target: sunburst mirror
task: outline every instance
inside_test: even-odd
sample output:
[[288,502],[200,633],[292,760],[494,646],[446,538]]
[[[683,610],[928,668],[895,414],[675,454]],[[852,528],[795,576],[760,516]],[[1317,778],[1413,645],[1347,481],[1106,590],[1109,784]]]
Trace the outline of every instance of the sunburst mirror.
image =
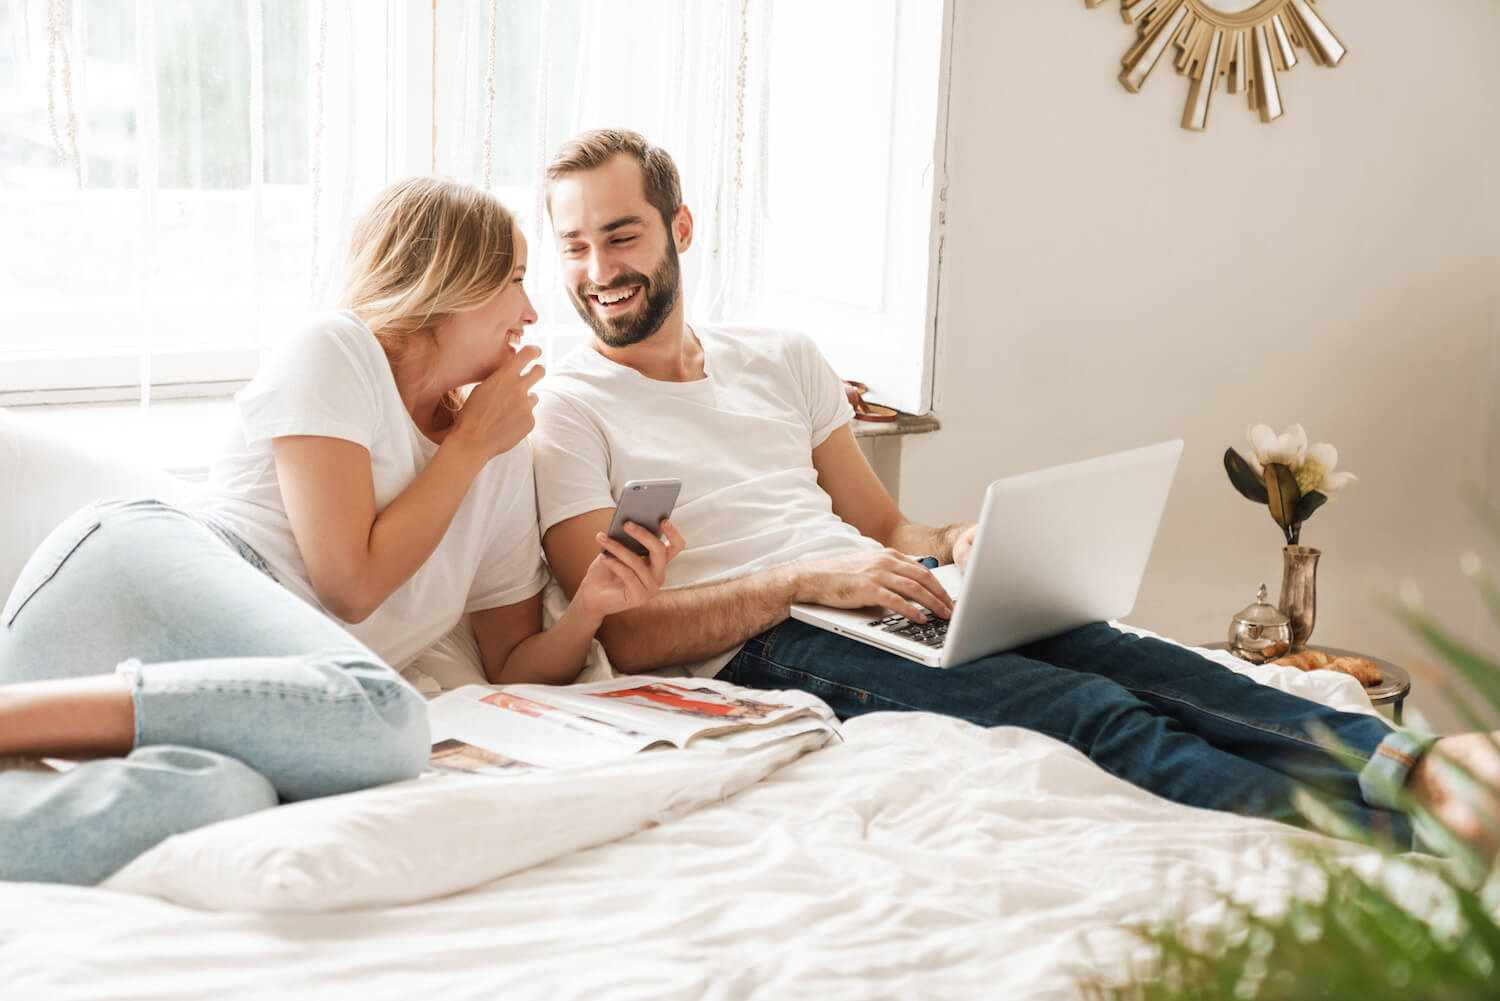
[[[1123,19],[1137,28],[1137,40],[1122,58],[1121,82],[1129,91],[1137,93],[1169,47],[1175,47],[1177,73],[1189,78],[1190,85],[1181,127],[1201,131],[1206,127],[1211,99],[1222,77],[1230,94],[1246,92],[1250,109],[1258,111],[1263,122],[1272,122],[1284,113],[1275,72],[1289,70],[1297,64],[1296,48],[1304,48],[1319,65],[1336,66],[1347,51],[1311,6],[1316,0],[1119,0]],[[1107,0],[1084,0],[1089,7],[1097,7]]]

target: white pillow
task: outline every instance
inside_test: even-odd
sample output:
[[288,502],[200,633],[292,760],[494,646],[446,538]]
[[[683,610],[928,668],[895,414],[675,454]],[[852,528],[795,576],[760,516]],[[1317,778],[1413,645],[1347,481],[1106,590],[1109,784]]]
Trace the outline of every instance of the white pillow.
[[680,751],[647,751],[607,765],[495,778],[476,775],[431,776],[350,794],[281,806],[171,837],[102,883],[104,888],[153,896],[198,909],[304,912],[398,905],[461,891],[562,855],[611,841],[733,794],[829,739],[827,732],[815,732],[735,755],[706,746]]
[[0,409],[0,470],[4,470],[4,522],[0,526],[0,604],[4,601],[29,556],[53,528],[88,501],[111,496],[154,496],[168,501],[183,496],[189,489],[188,483],[157,469],[110,454],[104,448],[84,443],[40,426],[4,409]]

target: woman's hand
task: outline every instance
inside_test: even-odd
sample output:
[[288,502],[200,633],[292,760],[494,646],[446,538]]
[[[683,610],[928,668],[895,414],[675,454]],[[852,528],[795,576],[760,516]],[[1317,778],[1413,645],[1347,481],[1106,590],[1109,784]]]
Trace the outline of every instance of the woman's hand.
[[680,553],[685,545],[684,539],[671,520],[663,518],[660,524],[661,536],[633,522],[625,523],[625,531],[648,551],[645,557],[639,556],[622,544],[601,532],[595,537],[604,549],[590,564],[572,600],[572,606],[590,617],[599,619],[643,605],[653,598],[663,584],[668,563]]
[[531,389],[546,374],[543,365],[533,363],[542,355],[539,347],[528,345],[507,356],[500,366],[473,389],[456,417],[448,439],[475,445],[488,459],[501,454],[516,446],[532,429],[535,423],[533,411],[538,399]]

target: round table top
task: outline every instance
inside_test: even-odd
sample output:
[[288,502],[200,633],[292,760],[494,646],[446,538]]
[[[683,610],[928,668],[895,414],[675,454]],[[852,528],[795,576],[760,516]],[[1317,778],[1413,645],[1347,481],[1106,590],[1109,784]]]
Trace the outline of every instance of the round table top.
[[[1382,679],[1379,684],[1364,689],[1373,704],[1382,704],[1401,701],[1408,695],[1411,687],[1410,675],[1405,669],[1386,660],[1357,651],[1314,643],[1313,648],[1337,657],[1353,656],[1368,659],[1381,671]],[[1230,647],[1226,640],[1203,645],[1206,649],[1226,650]]]

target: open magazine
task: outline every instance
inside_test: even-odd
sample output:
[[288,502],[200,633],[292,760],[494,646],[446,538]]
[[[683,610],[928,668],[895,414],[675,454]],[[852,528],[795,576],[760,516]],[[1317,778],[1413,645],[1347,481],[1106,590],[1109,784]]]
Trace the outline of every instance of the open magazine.
[[709,747],[720,750],[742,750],[816,730],[835,732],[835,717],[825,703],[810,694],[794,691],[762,692],[711,679],[632,677],[574,686],[517,685],[507,686],[467,685],[440,695],[428,704],[433,740],[429,771],[507,774],[534,769],[592,764],[655,748]]

